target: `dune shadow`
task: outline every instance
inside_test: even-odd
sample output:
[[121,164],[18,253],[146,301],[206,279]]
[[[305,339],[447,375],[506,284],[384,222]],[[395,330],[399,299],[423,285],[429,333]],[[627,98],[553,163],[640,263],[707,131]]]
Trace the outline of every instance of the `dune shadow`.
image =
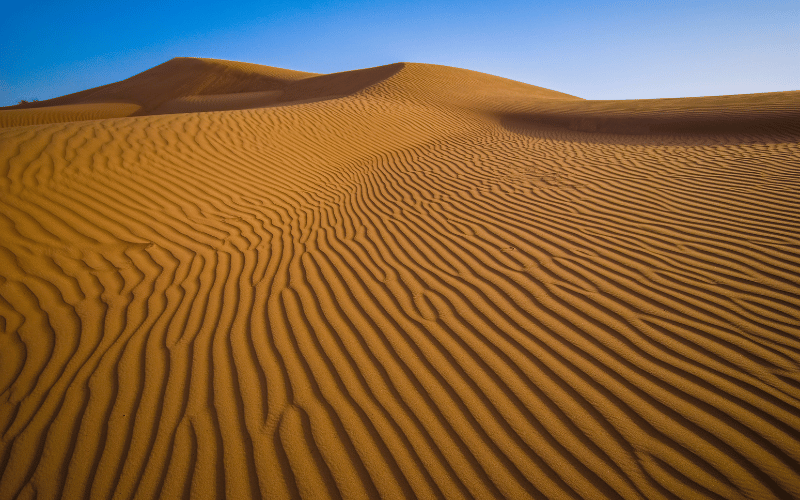
[[574,137],[586,142],[639,143],[667,142],[672,143],[695,143],[782,142],[794,140],[800,136],[800,106],[796,106],[797,100],[787,98],[777,106],[773,103],[740,105],[721,102],[710,105],[703,103],[680,102],[651,104],[646,101],[580,101],[547,103],[531,110],[502,113],[498,117],[502,126],[517,133],[539,137],[556,135]]

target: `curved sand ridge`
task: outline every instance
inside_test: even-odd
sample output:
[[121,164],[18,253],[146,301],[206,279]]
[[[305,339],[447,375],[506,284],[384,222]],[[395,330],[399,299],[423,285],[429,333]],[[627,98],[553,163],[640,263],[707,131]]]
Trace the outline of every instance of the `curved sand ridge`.
[[[800,154],[796,94],[784,93],[765,103],[730,97],[762,119],[728,128],[646,135],[630,116],[660,116],[640,101],[599,104],[476,72],[408,63],[321,79],[305,78],[308,103],[296,90],[291,105],[234,111],[147,116],[11,128],[0,131],[0,298],[0,498],[182,498],[472,498],[800,498]],[[675,111],[709,123],[735,120],[737,107],[718,103]],[[598,111],[628,120],[624,131],[579,121]],[[578,123],[549,118],[560,112],[581,114]],[[271,91],[222,89],[214,94]]]

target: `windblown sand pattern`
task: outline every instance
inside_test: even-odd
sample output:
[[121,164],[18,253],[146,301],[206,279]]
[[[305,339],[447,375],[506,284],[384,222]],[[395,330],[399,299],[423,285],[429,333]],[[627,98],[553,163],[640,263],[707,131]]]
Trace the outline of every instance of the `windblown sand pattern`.
[[793,93],[654,101],[593,102],[479,73],[431,65],[401,64],[333,75],[315,75],[219,61],[176,60],[126,81],[8,113],[62,113],[63,107],[115,102],[131,117],[3,128],[0,140],[0,498],[728,498],[800,498],[800,95]]

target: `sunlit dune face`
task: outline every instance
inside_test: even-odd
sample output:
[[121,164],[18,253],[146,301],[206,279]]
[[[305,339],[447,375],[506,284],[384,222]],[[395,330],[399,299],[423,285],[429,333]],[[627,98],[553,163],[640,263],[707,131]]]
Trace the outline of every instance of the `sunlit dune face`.
[[407,62],[326,76],[225,61],[180,58],[117,83],[0,113],[0,498],[798,498],[800,489],[800,94],[794,92],[709,98],[639,101],[592,101],[478,72]]

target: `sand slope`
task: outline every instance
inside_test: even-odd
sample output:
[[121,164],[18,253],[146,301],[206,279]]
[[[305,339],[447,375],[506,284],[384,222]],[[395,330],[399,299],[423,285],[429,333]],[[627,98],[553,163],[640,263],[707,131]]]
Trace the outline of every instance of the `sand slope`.
[[399,64],[326,75],[315,74],[245,63],[209,59],[187,58],[175,58],[123,81],[48,100],[0,108],[0,127],[4,127],[117,117],[247,109],[281,104],[313,102],[352,94],[383,80],[403,67]]
[[[0,498],[800,498],[800,99],[797,93],[658,101],[593,102],[472,71],[408,63],[319,77],[201,60],[221,72],[165,72],[164,92],[144,99],[135,84],[113,97],[142,107],[147,116],[4,128],[0,136]],[[212,112],[167,112],[252,104],[270,107]],[[95,96],[109,103],[110,89]]]
[[39,108],[21,109],[0,109],[0,127],[10,127],[57,123],[129,116],[139,111],[142,107],[131,103],[93,103],[87,104],[57,105]]

